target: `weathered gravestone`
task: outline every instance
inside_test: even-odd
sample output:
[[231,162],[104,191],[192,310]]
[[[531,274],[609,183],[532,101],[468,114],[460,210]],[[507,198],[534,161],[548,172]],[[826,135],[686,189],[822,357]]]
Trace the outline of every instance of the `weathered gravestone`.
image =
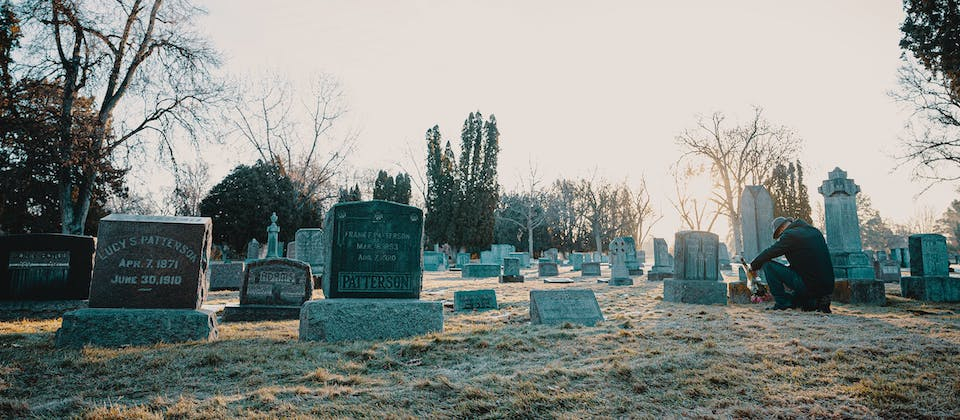
[[311,299],[314,288],[312,272],[308,263],[301,261],[284,258],[267,258],[249,263],[245,270],[239,305],[228,305],[224,308],[223,321],[230,322],[298,319],[302,304]]
[[601,276],[602,274],[601,263],[597,262],[592,262],[586,263],[586,262],[582,264],[581,276],[586,277]]
[[310,265],[312,275],[314,276],[314,285],[315,289],[321,288],[322,284],[321,280],[324,270],[324,249],[323,230],[319,228],[303,228],[296,231],[294,244],[296,244],[294,252],[297,260],[305,262]]
[[570,254],[569,258],[570,264],[572,267],[572,271],[580,271],[584,262],[584,254],[575,252]]
[[216,315],[211,311],[200,310],[208,286],[205,274],[211,247],[212,222],[209,218],[191,217],[140,216],[112,214],[100,220],[96,257],[90,291],[89,308],[66,313],[56,339],[57,347],[80,347],[86,344],[110,347],[129,345],[148,345],[157,343],[215,339],[217,335]]
[[646,261],[646,252],[643,250],[638,250],[637,253],[637,258],[642,268],[645,265]]
[[721,242],[719,245],[719,261],[720,269],[725,271],[732,270],[731,260],[728,249],[725,243]]
[[456,291],[454,294],[454,312],[471,311],[496,310],[498,307],[495,291],[490,289],[484,289],[486,290]]
[[463,267],[471,262],[471,255],[468,253],[458,253],[456,259],[456,264],[458,268],[462,269]]
[[491,251],[494,255],[494,258],[497,263],[502,265],[503,258],[508,257],[512,253],[516,251],[515,246],[508,244],[491,244]]
[[95,238],[87,236],[52,234],[18,234],[14,235],[0,235],[0,320],[10,320],[26,318],[39,319],[59,318],[67,311],[87,307],[84,299],[88,298],[95,248]]
[[248,245],[247,250],[246,257],[246,261],[249,262],[261,258],[261,248],[259,243],[256,239],[252,239]]
[[567,323],[593,326],[604,319],[593,290],[573,289],[565,290],[531,290],[529,295],[531,324],[560,325]]
[[530,263],[530,254],[523,252],[512,252],[507,255],[508,258],[516,258],[520,259],[520,266],[524,268],[529,267]]
[[672,279],[665,279],[663,300],[670,302],[700,304],[727,304],[727,285],[720,280],[718,257],[719,239],[717,235],[709,232],[691,231],[676,232],[674,245],[675,253],[674,275]]
[[640,267],[640,263],[637,258],[636,244],[633,237],[617,237],[609,244],[608,248],[612,264],[616,255],[620,257],[630,276],[636,276],[643,275],[643,271]]
[[901,256],[901,268],[911,268],[911,255],[908,247],[898,249]]
[[[900,283],[901,279],[901,269],[898,262],[884,259],[885,260],[878,260],[873,262],[876,278],[886,283]],[[883,255],[882,253],[877,255]]]
[[538,263],[538,277],[544,278],[542,277],[559,276],[559,270],[558,263],[553,260],[549,258],[541,258]]
[[608,285],[613,286],[629,286],[634,284],[633,280],[627,267],[624,261],[625,257],[623,253],[619,252],[614,253],[612,245],[611,250],[611,276],[608,281]]
[[885,304],[884,282],[877,280],[870,258],[863,252],[857,211],[856,196],[860,191],[860,187],[839,168],[835,168],[817,190],[824,196],[826,240],[830,253],[836,279],[833,300],[845,303],[880,305]]
[[501,266],[498,264],[469,263],[464,266],[461,272],[461,278],[476,278],[499,277],[501,274]]
[[499,262],[497,261],[496,254],[492,251],[481,251],[480,256],[480,264],[495,264],[499,265]]
[[91,279],[96,242],[95,238],[88,236],[53,234],[19,234],[0,236],[0,300],[32,300],[36,301],[59,300],[82,300],[88,298]]
[[423,251],[423,259],[424,271],[438,272],[447,270],[447,258],[445,253],[432,251]]
[[949,264],[945,237],[938,234],[918,234],[909,236],[909,244],[911,268],[911,275],[901,279],[901,296],[919,300],[937,302],[960,302],[960,278],[950,278],[949,273]]
[[888,261],[889,259],[887,252],[884,250],[880,250],[876,251],[876,257],[877,261],[883,262],[884,261]]
[[326,299],[307,301],[300,310],[300,341],[332,341],[398,338],[443,331],[443,308],[441,302],[419,301],[422,282],[423,214],[419,208],[386,201],[374,200],[336,204],[326,214],[324,226],[328,265],[323,276],[323,289]]
[[654,248],[654,264],[647,276],[649,281],[659,281],[668,278],[673,277],[673,262],[668,250],[667,244],[663,238],[654,238],[653,242]]
[[503,274],[499,277],[499,282],[502,283],[523,282],[525,277],[520,274],[520,266],[521,262],[520,259],[508,257],[503,259]]
[[244,262],[212,262],[210,265],[209,291],[234,290],[239,291],[242,287],[245,264]]
[[299,259],[297,258],[296,247],[296,243],[297,242],[293,241],[286,244],[286,250],[285,257],[291,259]]
[[743,242],[743,249],[741,255],[749,262],[774,242],[771,223],[774,218],[773,200],[768,190],[764,186],[748,185],[743,191],[740,202],[741,212],[741,222]]

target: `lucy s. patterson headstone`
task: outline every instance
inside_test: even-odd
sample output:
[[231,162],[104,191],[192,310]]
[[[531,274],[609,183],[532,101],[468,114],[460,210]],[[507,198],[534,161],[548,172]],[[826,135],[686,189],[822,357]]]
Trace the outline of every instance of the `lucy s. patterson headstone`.
[[144,308],[199,309],[204,299],[207,288],[206,270],[211,246],[211,218],[201,217],[141,216],[112,214],[100,220],[96,258],[90,292],[89,307],[94,308]]
[[419,299],[422,281],[422,257],[423,213],[419,208],[380,200],[343,203],[335,204],[327,213],[324,226],[324,234],[327,254],[325,270],[322,281],[324,294],[327,299],[350,298],[386,298]]
[[0,300],[82,300],[88,298],[92,273],[96,239],[89,236],[54,234],[19,234],[0,236]]
[[443,311],[442,302],[407,299],[325,299],[306,302],[300,312],[299,341],[324,341],[331,342],[361,340],[380,340],[401,338],[443,331]]
[[602,313],[593,291],[586,289],[568,289],[564,290],[531,290],[529,295],[531,324],[557,325],[567,323],[593,326],[597,323],[604,320]]
[[938,234],[918,234],[909,237],[909,243],[911,275],[901,279],[900,283],[902,296],[923,301],[938,302],[960,302],[960,278],[953,278],[949,276],[949,264],[945,237]]
[[691,231],[676,232],[674,246],[675,250],[674,279],[664,279],[663,300],[669,302],[696,304],[727,304],[727,285],[720,281],[718,257],[719,240],[717,235],[709,232]]
[[215,340],[218,336],[218,331],[215,312],[205,310],[164,309],[81,309],[64,314],[61,328],[57,331],[55,341],[57,347],[78,348],[88,345],[103,347],[146,346],[162,342],[171,343]]
[[454,292],[454,312],[492,310],[498,309],[495,290],[490,289],[482,290],[458,291]]

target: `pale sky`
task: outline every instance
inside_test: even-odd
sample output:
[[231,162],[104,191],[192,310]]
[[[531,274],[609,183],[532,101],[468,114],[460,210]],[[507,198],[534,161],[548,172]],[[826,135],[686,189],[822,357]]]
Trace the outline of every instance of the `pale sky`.
[[[828,1],[479,1],[335,0],[269,2],[238,0],[211,0],[202,28],[225,57],[224,72],[239,75],[270,70],[299,80],[321,71],[335,74],[346,89],[351,110],[348,123],[362,128],[357,151],[349,160],[355,167],[392,170],[405,144],[412,143],[425,155],[424,131],[438,123],[444,136],[458,145],[461,124],[469,112],[495,113],[501,133],[500,176],[503,187],[510,191],[531,160],[537,164],[547,180],[588,176],[594,172],[610,180],[634,182],[645,174],[655,202],[667,216],[653,233],[671,240],[680,223],[667,199],[674,194],[669,168],[679,155],[674,136],[695,124],[695,115],[723,111],[736,121],[749,119],[753,105],[762,106],[769,121],[792,128],[805,144],[802,154],[813,202],[823,202],[816,188],[836,165],[847,171],[885,217],[904,222],[922,206],[932,206],[938,216],[956,195],[952,186],[941,186],[917,198],[923,184],[910,182],[908,169],[897,170],[894,158],[907,113],[886,94],[896,86],[902,3],[894,0]],[[216,182],[235,164],[253,162],[253,156],[210,152]]]

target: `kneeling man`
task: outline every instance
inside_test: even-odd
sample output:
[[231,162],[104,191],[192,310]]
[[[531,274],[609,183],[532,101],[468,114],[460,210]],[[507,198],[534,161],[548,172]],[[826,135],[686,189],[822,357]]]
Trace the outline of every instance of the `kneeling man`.
[[[777,241],[757,256],[750,264],[750,269],[755,272],[761,270],[776,303],[768,309],[779,310],[799,307],[805,311],[815,311],[830,313],[830,298],[834,288],[835,279],[831,258],[823,234],[817,229],[802,220],[779,217],[772,222],[773,236]],[[784,255],[789,263],[789,267],[772,260]],[[792,293],[785,289],[791,289]]]

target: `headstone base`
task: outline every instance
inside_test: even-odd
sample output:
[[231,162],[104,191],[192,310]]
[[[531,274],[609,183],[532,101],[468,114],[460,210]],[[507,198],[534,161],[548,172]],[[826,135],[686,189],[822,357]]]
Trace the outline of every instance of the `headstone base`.
[[499,277],[499,283],[523,283],[524,281],[524,276],[522,275],[512,276],[504,275]]
[[34,301],[30,301],[0,301],[0,321],[6,321],[24,319],[50,319],[61,318],[65,312],[87,308],[87,300],[68,300]]
[[729,304],[748,304],[753,303],[751,299],[753,294],[746,281],[737,281],[735,282],[727,283],[727,300]]
[[839,252],[837,253],[831,253],[831,259],[833,264],[835,277],[839,279],[864,280],[874,280],[876,275],[869,256],[862,252]]
[[641,276],[644,274],[644,270],[639,268],[635,269],[628,269],[628,272],[630,276]]
[[441,302],[406,299],[325,299],[305,302],[300,312],[299,341],[325,341],[330,342],[360,340],[380,340],[401,338],[443,331],[443,307]]
[[89,308],[64,313],[61,328],[56,332],[56,347],[78,348],[88,345],[101,347],[146,346],[161,343],[172,343],[214,340],[218,337],[218,328],[215,313],[207,310],[169,309],[133,309]]
[[902,278],[900,282],[901,288],[901,296],[909,298],[923,301],[936,302],[960,302],[960,279],[943,276],[939,276],[917,277],[910,276]]
[[661,281],[669,278],[673,278],[673,273],[671,272],[652,271],[647,274],[647,281]]
[[499,264],[473,264],[467,264],[462,268],[461,275],[462,278],[475,278],[498,277],[501,275],[501,268]]
[[853,279],[837,279],[832,297],[833,301],[844,303],[881,306],[886,304],[885,290],[885,286],[884,282],[875,280]]
[[663,300],[669,302],[707,305],[712,304],[727,305],[727,287],[725,283],[714,281],[692,280],[677,280],[670,278],[663,280]]
[[610,278],[607,285],[614,286],[630,286],[634,285],[633,279],[628,277],[629,278]]
[[246,304],[248,305],[227,305],[224,309],[222,317],[222,322],[274,321],[285,320],[294,320],[299,319],[301,307],[292,305],[286,306]]

